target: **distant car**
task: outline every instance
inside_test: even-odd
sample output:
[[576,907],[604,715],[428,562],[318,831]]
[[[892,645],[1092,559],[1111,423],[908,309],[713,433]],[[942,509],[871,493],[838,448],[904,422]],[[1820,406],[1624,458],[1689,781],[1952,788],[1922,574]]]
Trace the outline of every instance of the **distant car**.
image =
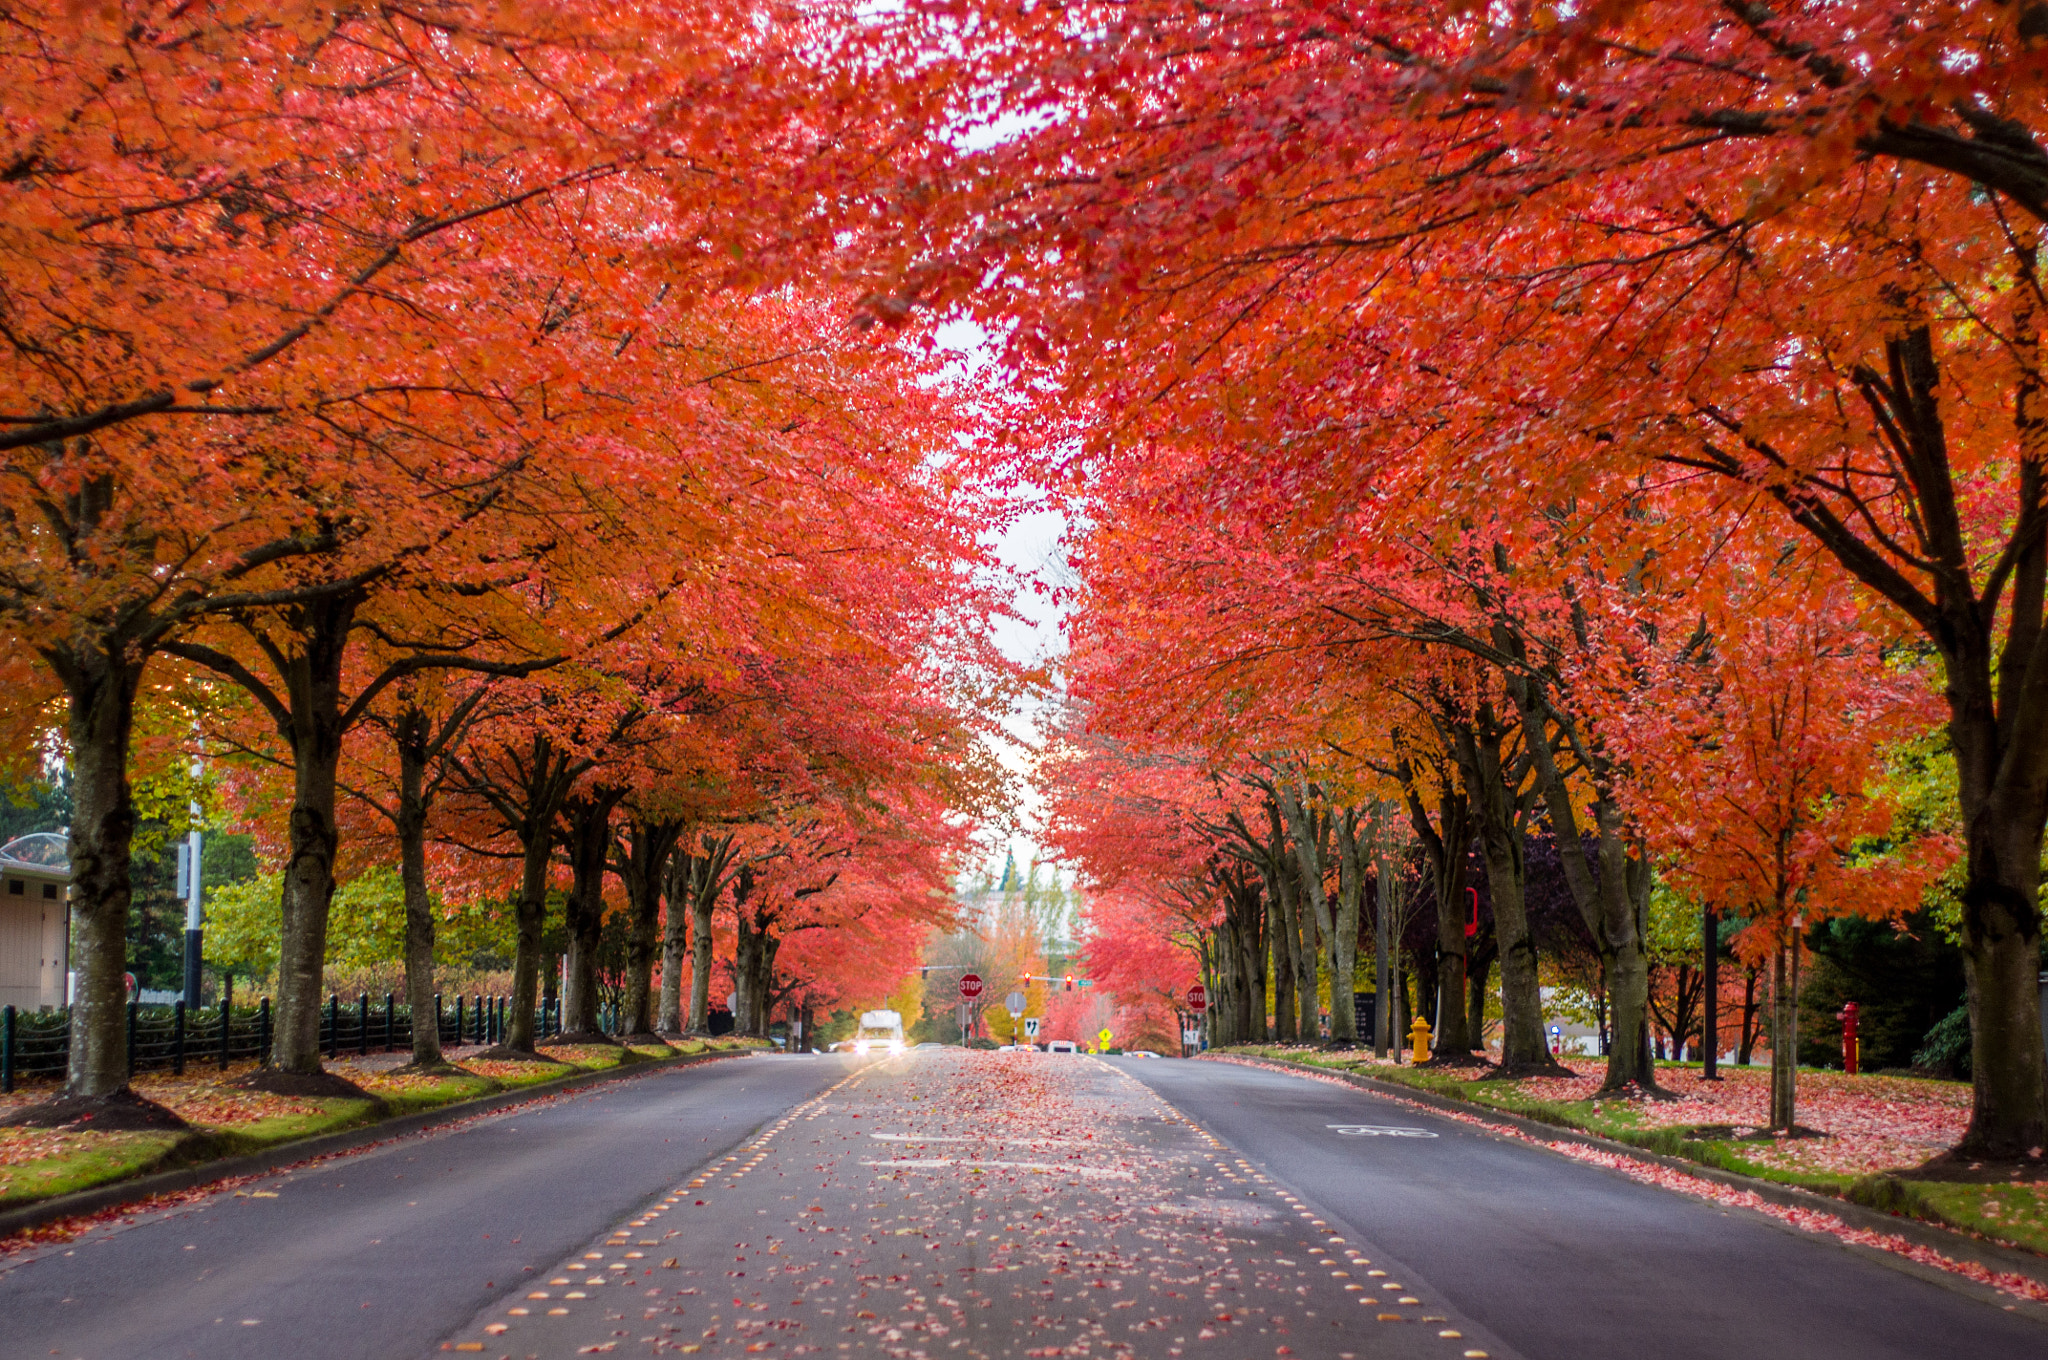
[[1076,1053],[1080,1051],[1075,1042],[1054,1040],[1049,1042],[1046,1046],[1046,1051],[1052,1053]]
[[855,1047],[854,1040],[848,1039],[832,1043],[826,1051],[834,1053],[847,1052],[852,1052]]
[[1155,1052],[1147,1050],[1128,1050],[1123,1056],[1135,1058],[1156,1058],[1161,1056]]

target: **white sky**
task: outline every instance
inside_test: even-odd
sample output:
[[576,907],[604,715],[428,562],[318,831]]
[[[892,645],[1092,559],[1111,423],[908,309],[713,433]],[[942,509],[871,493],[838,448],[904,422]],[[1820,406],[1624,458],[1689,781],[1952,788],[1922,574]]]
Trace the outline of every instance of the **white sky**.
[[[1064,653],[1064,608],[1029,588],[1033,579],[1056,585],[1068,579],[1063,540],[1068,527],[1065,515],[1057,509],[1027,510],[991,541],[998,560],[1025,579],[1013,602],[1021,619],[993,619],[992,636],[1003,655],[1023,665],[1058,664]],[[996,747],[1000,760],[1018,778],[1020,802],[1017,813],[1023,829],[1013,835],[994,827],[987,835],[990,871],[1000,870],[1006,853],[1014,853],[1020,864],[1044,854],[1036,834],[1042,825],[1042,803],[1029,777],[1037,740],[1038,706],[1030,705],[1008,714],[1002,723],[1011,740]],[[972,322],[954,321],[939,327],[939,343],[960,354],[962,367],[972,371],[986,361],[987,335]]]

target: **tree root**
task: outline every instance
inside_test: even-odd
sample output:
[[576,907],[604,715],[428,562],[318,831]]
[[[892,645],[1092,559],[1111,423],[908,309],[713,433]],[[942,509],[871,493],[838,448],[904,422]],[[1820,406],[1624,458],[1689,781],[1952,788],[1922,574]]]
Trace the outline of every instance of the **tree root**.
[[1890,1173],[1899,1180],[1977,1184],[2048,1184],[2048,1159],[2037,1154],[2014,1157],[1971,1156],[1959,1148],[1939,1154],[1915,1169]]
[[387,1071],[382,1075],[421,1075],[439,1077],[476,1075],[443,1057],[430,1062],[413,1061]]
[[536,1051],[516,1048],[501,1044],[471,1056],[473,1060],[513,1061],[552,1065],[564,1065],[560,1059]]
[[1457,1053],[1435,1053],[1424,1063],[1411,1065],[1419,1069],[1446,1069],[1469,1070],[1475,1068],[1493,1068],[1494,1064],[1472,1051]]
[[1577,1074],[1553,1058],[1548,1058],[1543,1061],[1496,1065],[1495,1070],[1482,1079],[1491,1081],[1518,1080],[1529,1078],[1575,1078]]
[[177,1113],[124,1087],[117,1091],[103,1096],[62,1096],[33,1104],[0,1119],[0,1127],[16,1127],[108,1132],[151,1131],[179,1131],[190,1127]]
[[548,1041],[551,1046],[619,1046],[618,1040],[599,1031],[569,1031],[557,1035],[551,1036]]
[[223,1084],[227,1088],[248,1090],[289,1097],[363,1099],[381,1105],[380,1099],[343,1077],[324,1070],[313,1072],[296,1072],[268,1066],[264,1066]]

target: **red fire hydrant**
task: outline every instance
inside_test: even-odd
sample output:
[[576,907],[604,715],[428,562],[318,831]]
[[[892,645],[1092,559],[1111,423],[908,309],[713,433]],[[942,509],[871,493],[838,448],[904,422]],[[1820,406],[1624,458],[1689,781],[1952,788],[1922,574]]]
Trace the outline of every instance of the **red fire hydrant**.
[[1858,1007],[1854,1001],[1846,1003],[1838,1015],[1843,1027],[1843,1050],[1846,1075],[1857,1075],[1859,1062]]

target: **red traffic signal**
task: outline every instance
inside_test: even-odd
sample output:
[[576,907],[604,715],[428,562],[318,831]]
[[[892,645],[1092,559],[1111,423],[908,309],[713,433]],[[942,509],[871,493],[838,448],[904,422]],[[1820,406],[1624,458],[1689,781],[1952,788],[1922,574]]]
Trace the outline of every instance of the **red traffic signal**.
[[1074,979],[1072,975],[1066,975],[1065,980],[1065,991],[1071,991],[1074,989]]

